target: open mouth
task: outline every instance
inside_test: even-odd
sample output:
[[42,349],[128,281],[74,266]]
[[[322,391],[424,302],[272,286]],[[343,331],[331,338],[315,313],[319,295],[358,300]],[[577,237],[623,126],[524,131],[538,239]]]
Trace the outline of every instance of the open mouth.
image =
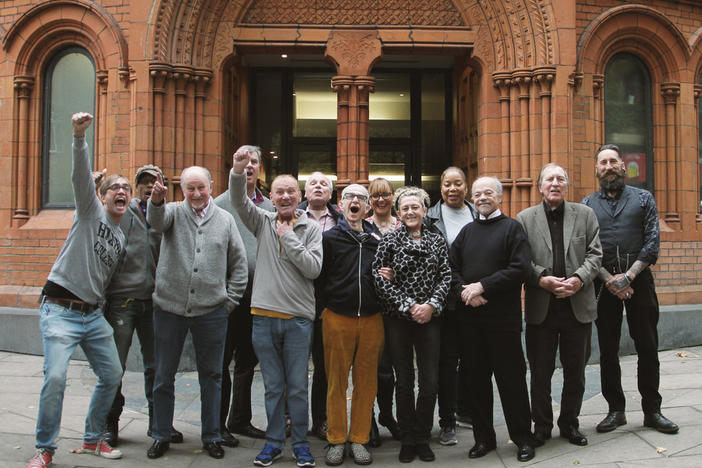
[[119,197],[115,199],[115,206],[123,208],[126,206],[126,198],[122,197]]
[[351,205],[349,209],[351,213],[358,213],[360,211],[360,207],[359,207],[355,205]]

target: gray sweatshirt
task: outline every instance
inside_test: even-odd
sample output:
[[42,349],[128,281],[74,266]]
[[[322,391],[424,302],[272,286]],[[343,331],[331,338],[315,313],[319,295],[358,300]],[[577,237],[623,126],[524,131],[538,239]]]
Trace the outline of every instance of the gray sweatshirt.
[[162,310],[186,317],[192,317],[204,315],[224,306],[231,312],[237,305],[246,287],[248,277],[246,256],[241,238],[232,216],[211,201],[204,219],[199,226],[194,213],[187,201],[167,203],[155,206],[150,199],[147,206],[147,220],[156,231],[163,232],[153,301]]
[[107,284],[116,268],[123,252],[124,235],[119,227],[106,212],[96,193],[96,189],[91,173],[88,146],[84,138],[74,138],[72,148],[72,182],[76,207],[75,215],[67,238],[51,270],[48,279],[68,290],[83,301],[96,305],[102,302]]
[[120,222],[120,226],[125,236],[124,255],[117,268],[108,286],[106,297],[126,297],[143,300],[150,300],[154,289],[154,280],[162,234],[149,227],[139,205],[139,199],[133,198],[127,211]]
[[313,280],[320,274],[322,263],[322,239],[321,228],[301,210],[296,211],[298,218],[292,231],[279,238],[276,229],[277,213],[267,211],[256,206],[246,193],[246,175],[236,174],[230,170],[229,191],[232,204],[246,226],[256,237],[258,241],[257,260],[251,302],[252,307],[260,308],[314,320],[315,316],[315,304]]

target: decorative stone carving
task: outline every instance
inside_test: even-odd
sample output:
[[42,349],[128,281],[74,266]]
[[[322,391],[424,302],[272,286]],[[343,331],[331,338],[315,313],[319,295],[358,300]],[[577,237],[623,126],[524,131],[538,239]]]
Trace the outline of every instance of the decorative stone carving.
[[593,74],[592,81],[593,79],[593,96],[595,99],[599,99],[603,98],[604,80],[604,74]]
[[665,104],[676,104],[677,100],[680,95],[680,83],[665,82],[661,84],[661,93],[663,97]]
[[382,45],[375,31],[332,30],[330,34],[325,52],[325,58],[333,62],[339,74],[348,75],[369,75],[372,67],[382,56]]

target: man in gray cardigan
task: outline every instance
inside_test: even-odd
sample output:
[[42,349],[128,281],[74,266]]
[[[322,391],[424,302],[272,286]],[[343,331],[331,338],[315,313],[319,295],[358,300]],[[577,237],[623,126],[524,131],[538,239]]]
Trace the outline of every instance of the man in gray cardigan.
[[248,277],[246,256],[240,235],[231,215],[214,204],[211,196],[212,182],[210,174],[205,168],[194,166],[185,169],[181,175],[181,187],[185,200],[180,203],[164,203],[166,191],[159,176],[153,188],[147,211],[147,219],[154,229],[163,233],[155,290],[153,297],[156,364],[156,374],[154,386],[154,419],[152,434],[155,441],[147,453],[148,458],[157,458],[163,455],[169,447],[174,407],[174,380],[186,335],[190,331],[193,341],[201,390],[201,437],[204,448],[212,458],[223,458],[219,419],[220,412],[222,359],[229,313],[236,307],[245,289]]
[[266,414],[268,419],[267,442],[253,463],[258,466],[268,466],[280,456],[285,442],[285,410],[284,397],[286,397],[291,419],[291,442],[298,467],[314,466],[315,462],[306,439],[308,424],[308,400],[307,369],[315,315],[314,280],[320,273],[322,264],[322,238],[320,226],[309,219],[303,210],[297,209],[301,196],[297,180],[288,174],[279,176],[271,183],[271,199],[278,212],[272,213],[257,207],[247,195],[244,171],[252,155],[245,150],[235,152],[229,184],[231,202],[246,226],[258,239],[257,262],[251,300],[253,319],[252,339],[264,381]]
[[[222,376],[222,400],[220,416],[221,431],[224,445],[236,445],[238,441],[231,433],[238,434],[254,438],[265,438],[265,432],[252,425],[251,390],[255,367],[258,362],[253,347],[251,336],[252,332],[251,293],[256,262],[257,240],[253,233],[248,230],[231,204],[229,189],[215,199],[215,204],[230,213],[234,218],[245,246],[248,263],[248,271],[249,277],[245,293],[229,318],[224,353]],[[272,203],[257,187],[262,162],[260,147],[245,145],[238,149],[250,152],[250,160],[245,168],[246,178],[246,193],[256,206],[269,211],[274,211]],[[235,361],[233,381],[230,377],[229,367],[233,357]]]

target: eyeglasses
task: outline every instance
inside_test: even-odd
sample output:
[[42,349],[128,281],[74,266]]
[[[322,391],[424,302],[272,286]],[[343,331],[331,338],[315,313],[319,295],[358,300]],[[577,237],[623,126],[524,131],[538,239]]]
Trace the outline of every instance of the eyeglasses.
[[130,193],[132,192],[132,188],[130,184],[125,183],[123,184],[116,183],[107,187],[108,190],[114,191],[118,191],[119,189],[123,189],[125,192]]
[[355,198],[362,202],[366,202],[368,198],[366,195],[353,193],[345,193],[342,198],[345,200],[352,200]]
[[389,198],[392,196],[392,192],[384,192],[380,193],[375,193],[370,196],[373,200],[377,200],[380,198],[388,199]]

